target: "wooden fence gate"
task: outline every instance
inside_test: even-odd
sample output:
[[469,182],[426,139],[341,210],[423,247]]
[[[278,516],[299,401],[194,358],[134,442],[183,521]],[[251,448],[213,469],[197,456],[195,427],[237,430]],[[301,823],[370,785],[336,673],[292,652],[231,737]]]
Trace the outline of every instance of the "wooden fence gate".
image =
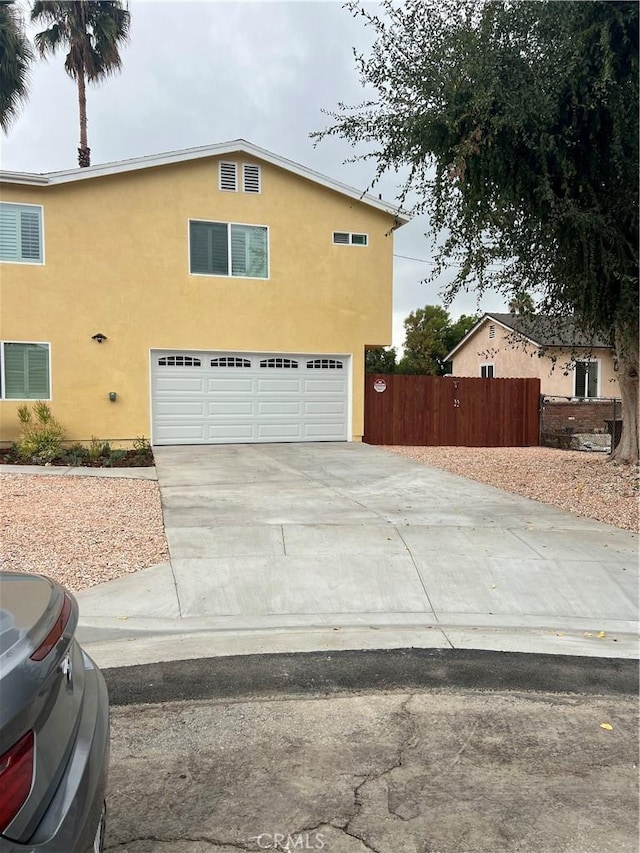
[[370,444],[442,446],[533,446],[539,444],[540,379],[512,379],[365,374],[365,398],[364,441]]

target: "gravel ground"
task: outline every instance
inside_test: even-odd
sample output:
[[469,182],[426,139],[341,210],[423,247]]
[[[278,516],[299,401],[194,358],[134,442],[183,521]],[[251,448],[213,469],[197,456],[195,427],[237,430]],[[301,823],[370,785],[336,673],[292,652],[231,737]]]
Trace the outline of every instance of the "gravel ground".
[[388,446],[385,449],[447,471],[570,511],[575,514],[634,531],[639,528],[639,479],[637,466],[615,465],[607,462],[606,454],[567,451],[541,447],[520,448],[413,447]]
[[1,474],[0,479],[0,569],[48,574],[77,593],[86,588],[168,560],[159,489],[156,482],[132,479]]

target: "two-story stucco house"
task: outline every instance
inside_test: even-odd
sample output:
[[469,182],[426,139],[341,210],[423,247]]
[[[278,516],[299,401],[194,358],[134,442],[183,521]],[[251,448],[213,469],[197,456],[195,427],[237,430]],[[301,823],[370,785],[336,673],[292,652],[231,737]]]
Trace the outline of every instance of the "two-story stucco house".
[[542,394],[578,399],[619,396],[616,374],[617,368],[613,346],[602,339],[589,337],[579,330],[570,319],[560,320],[542,315],[522,315],[502,313],[493,313],[484,315],[455,348],[447,355],[446,360],[452,362],[452,375],[492,378],[540,378]]
[[391,343],[393,231],[407,221],[396,207],[241,140],[228,143],[49,174],[0,173],[0,441],[12,441],[18,433],[17,407],[28,400],[46,399],[71,440],[103,439],[129,441],[137,436],[151,437],[153,444],[360,440],[363,433],[364,354],[367,347]]

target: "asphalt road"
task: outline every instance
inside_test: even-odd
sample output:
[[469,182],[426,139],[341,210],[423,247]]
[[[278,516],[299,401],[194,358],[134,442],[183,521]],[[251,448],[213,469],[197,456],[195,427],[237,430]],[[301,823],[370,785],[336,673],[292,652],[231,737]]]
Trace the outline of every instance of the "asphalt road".
[[112,698],[112,742],[107,850],[128,853],[226,853],[267,850],[324,850],[330,853],[512,853],[635,853],[638,849],[638,662],[496,653],[404,650],[384,652],[252,656],[179,662],[105,671]]

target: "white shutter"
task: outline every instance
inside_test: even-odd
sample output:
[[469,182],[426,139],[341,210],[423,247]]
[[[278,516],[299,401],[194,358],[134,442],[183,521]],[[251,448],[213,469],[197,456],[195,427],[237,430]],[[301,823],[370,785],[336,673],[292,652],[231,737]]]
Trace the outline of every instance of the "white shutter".
[[251,164],[243,164],[243,191],[247,193],[261,193],[260,176],[260,166]]
[[237,191],[237,163],[229,162],[219,162],[219,189],[227,191]]
[[42,263],[42,212],[40,207],[32,205],[23,205],[7,203],[0,203],[0,260],[5,261],[33,263]]

